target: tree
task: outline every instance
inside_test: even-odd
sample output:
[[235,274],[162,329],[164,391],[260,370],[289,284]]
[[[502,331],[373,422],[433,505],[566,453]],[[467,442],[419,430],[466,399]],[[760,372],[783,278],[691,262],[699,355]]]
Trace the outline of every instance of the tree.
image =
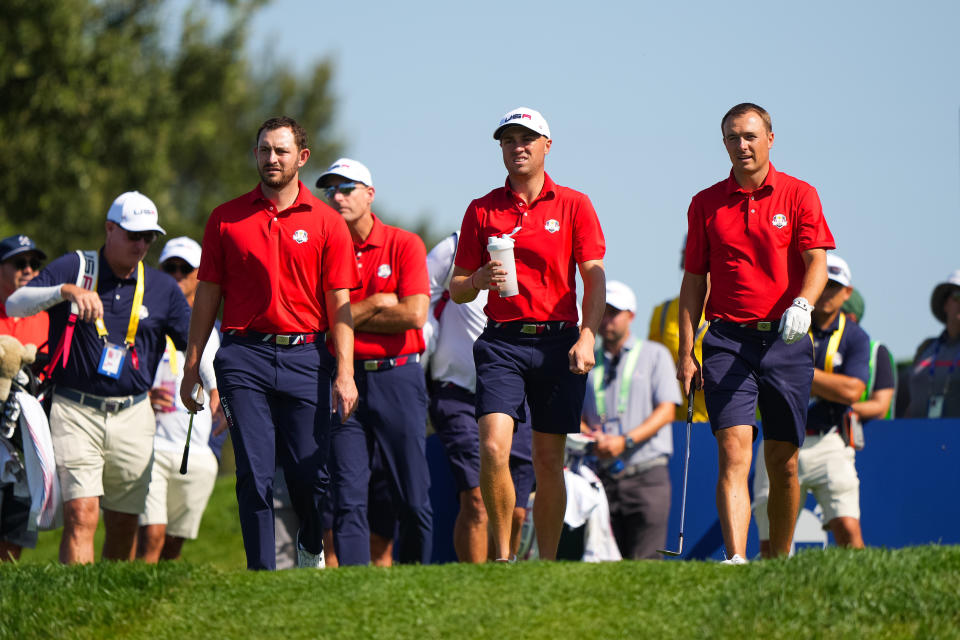
[[50,255],[102,243],[104,215],[114,197],[133,188],[147,194],[158,206],[162,225],[171,234],[198,237],[213,206],[249,190],[256,182],[252,153],[257,126],[270,115],[291,115],[305,126],[317,167],[335,158],[339,145],[329,135],[335,105],[329,89],[333,66],[327,61],[318,62],[303,78],[277,66],[257,72],[248,62],[244,45],[252,15],[265,0],[226,0],[227,25],[213,36],[204,17],[192,9],[185,12],[179,44],[172,53],[161,47],[160,0],[6,0],[0,11],[0,135],[5,153],[0,154],[0,234],[26,232]]

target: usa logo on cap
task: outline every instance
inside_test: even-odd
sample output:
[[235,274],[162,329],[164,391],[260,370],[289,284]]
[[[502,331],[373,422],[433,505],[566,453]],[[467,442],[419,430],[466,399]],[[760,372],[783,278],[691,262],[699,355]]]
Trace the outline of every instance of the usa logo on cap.
[[773,215],[772,223],[774,226],[781,229],[787,225],[787,219],[785,215],[781,213]]

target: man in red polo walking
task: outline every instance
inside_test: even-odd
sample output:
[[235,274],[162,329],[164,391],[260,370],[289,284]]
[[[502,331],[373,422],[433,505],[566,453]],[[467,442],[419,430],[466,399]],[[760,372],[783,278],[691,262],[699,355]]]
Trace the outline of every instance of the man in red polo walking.
[[[199,379],[199,362],[222,300],[224,338],[214,362],[223,410],[230,426],[237,467],[237,496],[248,569],[274,569],[276,565],[272,487],[277,461],[282,465],[293,505],[301,524],[297,543],[298,567],[323,567],[321,511],[329,483],[327,468],[331,406],[331,375],[334,407],[345,417],[354,410],[357,394],[353,379],[353,335],[349,291],[360,285],[348,229],[338,214],[313,196],[299,178],[299,170],[310,156],[304,129],[290,117],[268,119],[258,131],[255,155],[261,182],[253,191],[216,208],[206,224],[180,397],[189,412],[198,409],[190,394]],[[328,329],[336,352],[336,368],[324,341]]]
[[[472,202],[464,215],[450,291],[455,303],[471,302],[483,288],[491,290],[485,310],[488,326],[473,345],[477,374],[476,406],[481,448],[480,486],[492,533],[495,559],[509,561],[511,521],[516,499],[509,464],[513,431],[525,417],[524,400],[530,405],[533,432],[532,453],[537,492],[533,513],[541,559],[555,560],[566,504],[563,468],[566,433],[578,433],[588,371],[594,366],[595,336],[605,307],[604,238],[596,213],[587,195],[556,184],[544,171],[544,161],[552,143],[548,124],[539,112],[522,106],[506,114],[497,124],[493,136],[499,143],[508,176],[505,185]],[[488,240],[507,237],[512,240],[518,293],[510,296],[503,261],[490,259]],[[578,268],[584,284],[581,327],[577,327],[575,272]]]
[[[730,109],[721,121],[724,143],[733,166],[730,177],[695,195],[689,208],[685,268],[680,295],[680,336],[677,375],[687,393],[692,385],[704,388],[707,410],[719,448],[718,509],[728,564],[744,564],[750,513],[748,482],[758,403],[763,422],[765,459],[770,479],[769,510],[771,551],[777,555],[789,553],[800,497],[797,475],[798,448],[804,440],[807,408],[813,376],[813,348],[808,336],[813,300],[817,300],[827,281],[826,250],[835,248],[815,188],[775,169],[768,159],[774,138],[769,113],[753,103],[742,103]],[[694,338],[706,297],[708,272],[712,283],[705,318],[712,323],[703,342],[703,372],[694,352]]]

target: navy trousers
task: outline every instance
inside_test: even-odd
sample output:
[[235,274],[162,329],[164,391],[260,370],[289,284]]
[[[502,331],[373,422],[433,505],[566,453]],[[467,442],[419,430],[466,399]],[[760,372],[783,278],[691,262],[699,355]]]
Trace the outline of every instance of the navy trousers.
[[330,382],[334,361],[322,342],[290,346],[274,345],[227,335],[214,361],[221,401],[229,422],[236,461],[236,492],[248,569],[276,569],[272,484],[278,462],[283,468],[293,508],[300,520],[300,544],[313,554],[322,551],[322,531],[321,514],[329,483],[328,468],[330,417]]
[[368,505],[368,491],[373,443],[377,443],[384,469],[389,478],[390,489],[399,523],[397,550],[399,563],[429,563],[432,550],[432,509],[429,497],[430,478],[425,453],[425,430],[427,411],[427,398],[424,374],[420,364],[411,362],[391,369],[367,372],[359,362],[354,370],[359,394],[358,410],[343,423],[334,414],[331,430],[331,473],[334,486],[334,540],[340,565],[362,565],[370,563]]

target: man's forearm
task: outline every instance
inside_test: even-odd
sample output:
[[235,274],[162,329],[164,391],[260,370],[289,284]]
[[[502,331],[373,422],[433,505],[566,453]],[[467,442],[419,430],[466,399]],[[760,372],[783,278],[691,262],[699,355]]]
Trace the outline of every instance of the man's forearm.
[[693,354],[695,332],[703,313],[703,308],[707,287],[705,275],[693,274],[685,272],[678,301],[678,323],[679,341],[678,356]]
[[185,368],[199,368],[200,360],[214,326],[222,297],[220,284],[204,281],[200,281],[198,285],[191,314],[187,348],[185,354]]
[[636,442],[642,442],[647,440],[652,437],[664,427],[672,422],[674,418],[677,405],[670,402],[665,402],[657,405],[653,412],[639,425],[633,429],[627,434]]
[[400,300],[399,303],[382,309],[375,314],[371,314],[363,321],[357,320],[357,314],[353,312],[354,330],[374,333],[391,334],[398,333],[412,329],[421,329],[426,321],[426,316],[429,305],[429,299],[426,295],[418,294],[413,296],[408,296]]
[[334,352],[337,363],[337,374],[352,377],[354,370],[354,335],[352,311],[348,291],[344,289],[339,289],[326,292],[326,304],[328,316],[330,320],[330,334],[333,340]]
[[814,376],[811,389],[812,394],[827,401],[850,405],[856,402],[862,395],[865,388],[864,382],[858,378],[841,374],[828,373],[820,369],[814,369]]
[[584,292],[582,306],[582,319],[581,332],[588,330],[595,336],[605,309],[606,285],[605,273],[603,262],[599,260],[584,262],[580,268],[581,276],[584,286]]
[[826,251],[823,249],[813,249],[802,252],[803,258],[806,265],[806,268],[801,289],[799,296],[805,298],[812,306],[816,303],[824,289],[828,278],[826,264]]
[[68,285],[54,285],[46,287],[31,287],[23,286],[9,296],[5,302],[7,317],[28,317],[58,304],[65,299],[62,292],[62,288]]

